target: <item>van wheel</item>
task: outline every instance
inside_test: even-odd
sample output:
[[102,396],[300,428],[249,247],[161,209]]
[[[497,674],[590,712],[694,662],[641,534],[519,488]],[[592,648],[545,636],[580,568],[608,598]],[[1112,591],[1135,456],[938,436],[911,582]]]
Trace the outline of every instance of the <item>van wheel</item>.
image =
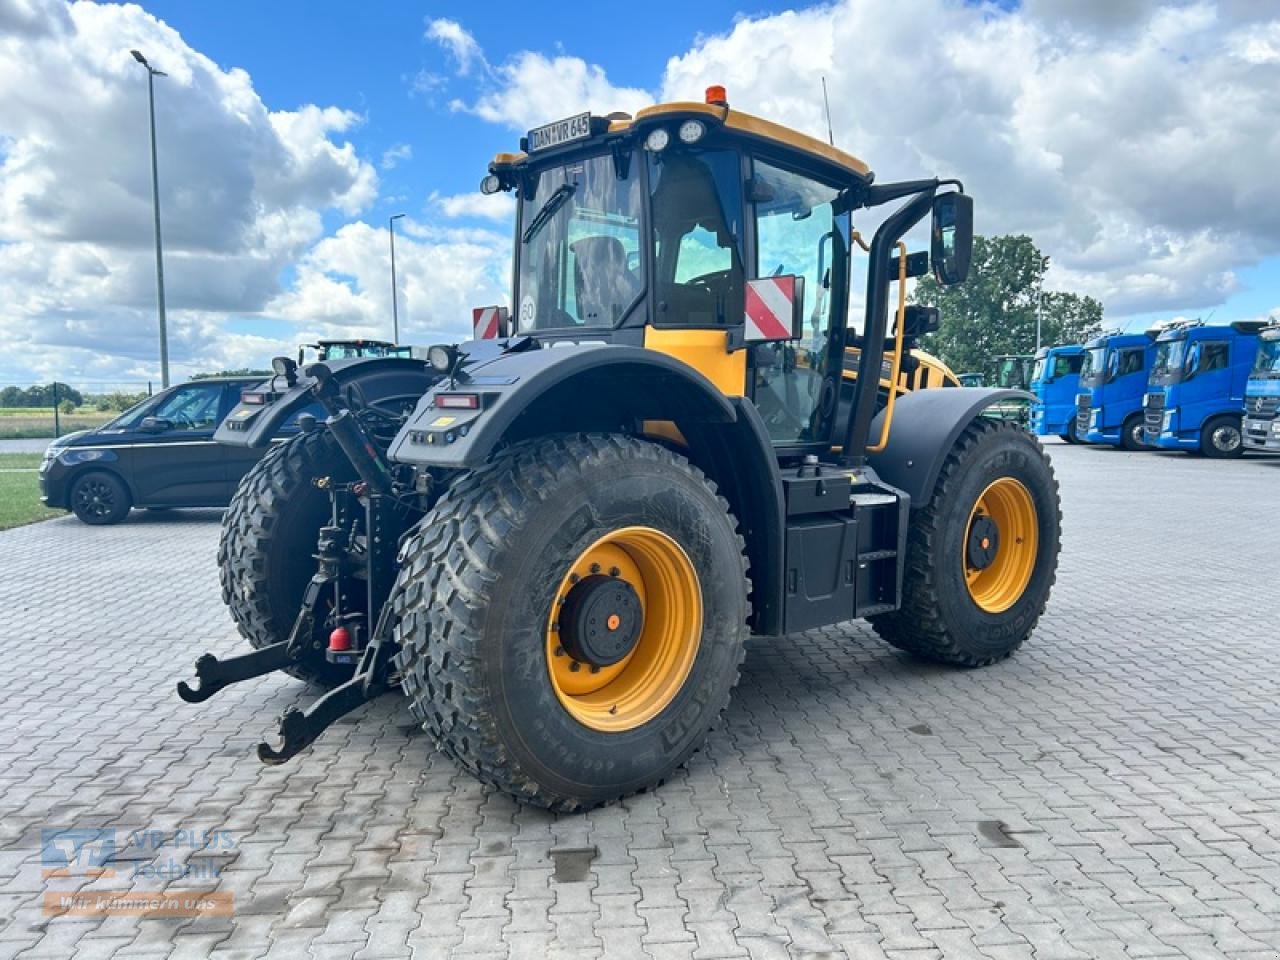
[[1138,451],[1147,449],[1144,439],[1144,423],[1142,414],[1133,414],[1124,421],[1121,429],[1120,444],[1121,448],[1127,451]]
[[749,591],[742,538],[726,503],[709,480],[683,457],[663,447],[623,435],[594,435],[542,438],[519,444],[453,484],[404,545],[394,601],[397,666],[414,714],[456,764],[522,802],[566,812],[595,806],[660,785],[696,751],[727,705],[745,653]]
[[1213,458],[1239,458],[1243,453],[1241,418],[1233,415],[1221,415],[1211,418],[1202,428],[1200,446],[1201,451],[1205,456]]
[[[297,435],[271,449],[242,479],[223,518],[217,557],[222,598],[240,632],[256,650],[287,640],[301,605],[305,588],[317,566],[314,558],[319,530],[330,518],[329,496],[312,482],[327,475],[342,483],[354,479],[354,470],[327,429]],[[284,668],[292,676],[327,688],[349,679],[354,668],[330,663],[314,645],[300,664]],[[312,642],[324,642],[318,635]]]
[[90,471],[77,479],[71,488],[70,499],[73,512],[84,523],[94,525],[108,525],[120,522],[127,516],[131,508],[131,497],[125,484],[115,475],[104,471]]
[[978,417],[962,433],[944,463],[929,503],[911,514],[901,609],[870,619],[876,632],[892,645],[935,661],[970,667],[985,665],[1007,657],[1029,637],[1044,609],[1055,578],[1060,542],[1061,514],[1057,481],[1041,445],[1011,422]]

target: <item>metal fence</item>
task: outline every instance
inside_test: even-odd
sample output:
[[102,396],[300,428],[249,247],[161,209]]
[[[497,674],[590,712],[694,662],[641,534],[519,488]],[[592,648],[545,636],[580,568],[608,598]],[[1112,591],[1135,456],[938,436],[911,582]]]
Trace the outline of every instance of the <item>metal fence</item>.
[[33,439],[55,438],[72,431],[86,429],[103,424],[153,392],[153,384],[149,381],[92,381],[28,383],[0,382],[0,439],[28,438]]

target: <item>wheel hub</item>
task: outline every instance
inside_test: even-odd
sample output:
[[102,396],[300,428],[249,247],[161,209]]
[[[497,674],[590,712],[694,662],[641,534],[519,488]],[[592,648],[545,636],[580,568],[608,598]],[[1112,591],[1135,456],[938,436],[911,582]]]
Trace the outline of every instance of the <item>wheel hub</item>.
[[559,618],[559,637],[565,650],[573,659],[594,667],[606,667],[622,661],[631,653],[640,637],[644,620],[642,606],[634,588],[627,581],[614,577],[596,574],[580,579],[565,598]]
[[971,524],[966,550],[968,565],[972,570],[984,570],[991,566],[997,555],[999,548],[999,531],[995,522],[986,514],[976,514]]

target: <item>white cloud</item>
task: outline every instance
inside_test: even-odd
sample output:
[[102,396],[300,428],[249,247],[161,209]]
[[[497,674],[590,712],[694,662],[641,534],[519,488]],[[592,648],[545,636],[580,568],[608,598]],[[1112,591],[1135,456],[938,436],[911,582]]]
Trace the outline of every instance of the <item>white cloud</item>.
[[19,346],[0,359],[0,379],[12,379],[38,368],[101,370],[95,357],[114,354],[116,369],[155,371],[155,286],[145,72],[128,53],[136,47],[169,76],[156,79],[156,110],[171,350],[173,360],[195,366],[230,356],[245,345],[219,326],[227,313],[256,313],[278,292],[280,273],[322,234],[321,213],[328,208],[354,216],[377,196],[377,174],[341,136],[361,121],[357,113],[309,104],[287,112],[267,109],[243,69],[224,69],[188,46],[176,32],[138,7],[35,0],[0,0],[0,242],[0,338]]
[[[421,344],[461,339],[468,336],[471,307],[508,301],[510,236],[485,229],[448,229],[406,218],[396,236],[396,259],[401,340]],[[269,304],[268,313],[293,321],[303,337],[332,335],[388,337],[392,328],[388,235],[385,229],[352,222],[318,243],[300,262],[296,284]]]
[[[1280,101],[1273,96],[1280,74],[1261,51],[1280,22],[1252,23],[1249,5],[1199,3],[1169,4],[1036,0],[1013,14],[935,0],[906,3],[867,0],[749,20],[669,61],[663,80],[663,99],[695,98],[708,82],[726,83],[733,104],[823,136],[820,77],[828,77],[837,140],[868,160],[882,180],[935,175],[958,175],[977,199],[979,229],[989,232],[1028,232],[1054,260],[1050,280],[1098,295],[1117,314],[1219,303],[1237,287],[1234,269],[1280,251],[1280,208],[1268,200],[1280,161]],[[902,57],[921,21],[931,24],[928,55]],[[1237,54],[1245,34],[1258,41]],[[837,53],[857,48],[857,58]]]
[[383,152],[381,159],[380,165],[382,169],[387,170],[395,168],[402,161],[411,159],[413,155],[412,147],[408,144],[397,144]]
[[500,222],[510,223],[514,218],[515,203],[513,195],[508,193],[485,194],[477,192],[446,196],[442,196],[434,193],[429,197],[430,204],[448,218],[476,218]]
[[457,65],[457,70],[460,75],[467,75],[473,66],[478,65],[487,68],[483,54],[475,38],[456,21],[446,18],[430,19],[427,23],[426,37],[438,43],[450,52]]

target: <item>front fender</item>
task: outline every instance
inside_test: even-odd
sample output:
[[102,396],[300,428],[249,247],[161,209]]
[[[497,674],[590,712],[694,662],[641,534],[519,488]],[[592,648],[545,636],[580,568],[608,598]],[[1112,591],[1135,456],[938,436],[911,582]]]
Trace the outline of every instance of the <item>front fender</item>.
[[[631,346],[585,343],[510,352],[468,370],[457,382],[441,382],[425,395],[391,445],[389,455],[396,462],[455,469],[481,466],[503,438],[519,438],[566,431],[623,429],[641,420],[664,420],[678,423],[732,422],[737,418],[734,407],[704,375],[681,361],[655,351]],[[474,410],[439,407],[437,394],[477,394],[481,408]]]
[[[1031,394],[1021,390],[959,387],[950,389],[914,391],[897,398],[888,445],[883,452],[868,455],[868,462],[882,480],[909,493],[913,509],[929,503],[942,466],[953,445],[968,424],[994,403],[1010,399],[1035,400]],[[881,411],[872,422],[870,436],[878,438],[885,413]]]
[[[284,381],[278,376],[256,387],[255,392],[277,390],[278,396],[268,403],[259,405],[239,403],[216,430],[214,440],[227,445],[245,447],[261,447],[267,444],[291,416],[317,401],[311,391],[314,379],[299,374],[296,386],[281,390]],[[440,378],[424,361],[408,358],[358,357],[327,362],[340,389],[357,382],[365,399],[376,402],[399,398],[413,403]]]

